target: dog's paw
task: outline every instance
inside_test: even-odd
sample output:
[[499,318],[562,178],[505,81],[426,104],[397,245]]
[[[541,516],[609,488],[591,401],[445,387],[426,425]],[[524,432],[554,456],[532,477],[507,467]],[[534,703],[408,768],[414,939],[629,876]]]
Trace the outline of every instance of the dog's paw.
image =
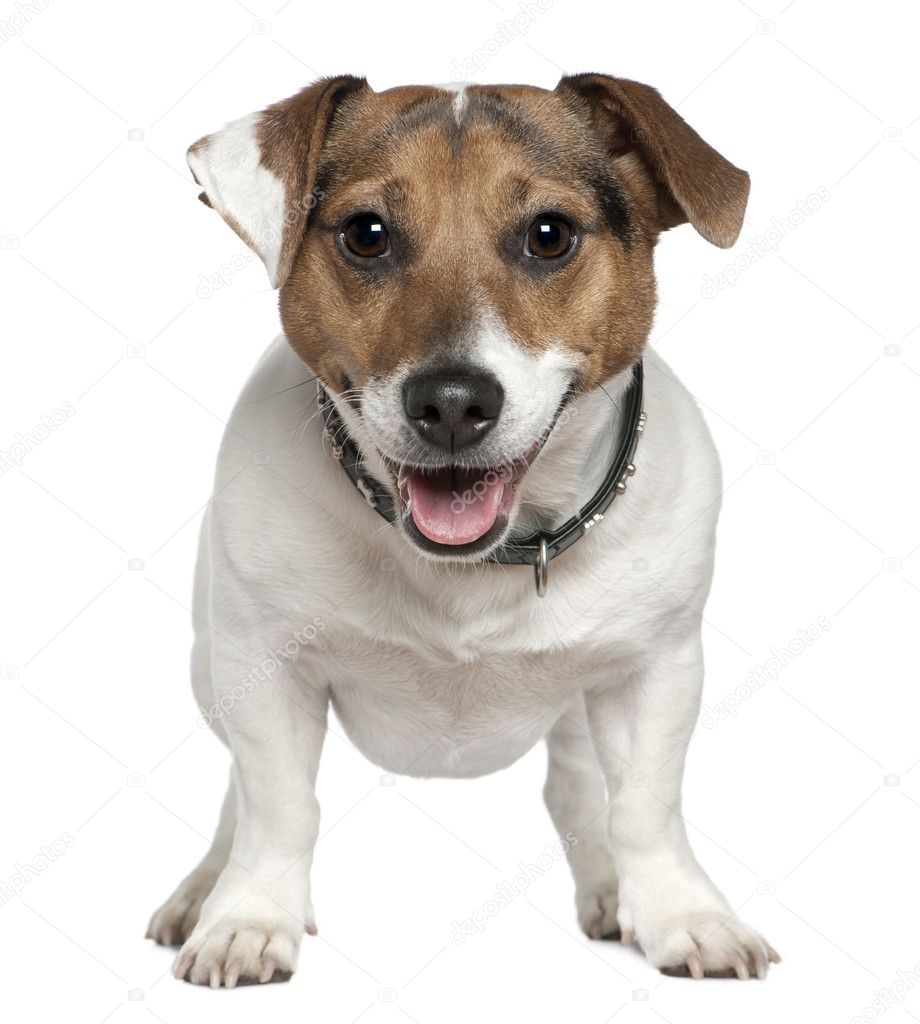
[[263,983],[288,980],[295,970],[303,930],[292,921],[240,919],[228,918],[217,923],[209,929],[196,928],[177,956],[174,968],[175,977],[195,984],[231,988],[239,984]]
[[671,917],[652,927],[640,928],[638,938],[647,959],[664,974],[696,978],[710,977],[765,978],[770,963],[779,963],[779,955],[759,934],[729,914],[702,912]]
[[153,914],[147,929],[146,937],[163,946],[180,946],[191,934],[199,919],[203,902],[213,889],[216,879],[216,873],[191,877],[182,882],[173,894]]
[[591,939],[617,939],[620,935],[618,920],[618,902],[617,885],[615,881],[610,884],[576,890],[576,905],[579,924],[583,932]]

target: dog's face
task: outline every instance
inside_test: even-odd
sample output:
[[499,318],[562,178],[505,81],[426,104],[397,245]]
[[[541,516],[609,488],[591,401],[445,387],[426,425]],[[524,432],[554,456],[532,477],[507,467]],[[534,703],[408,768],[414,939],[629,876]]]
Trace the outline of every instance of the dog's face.
[[289,341],[331,391],[370,468],[392,487],[402,529],[414,544],[435,557],[482,558],[503,541],[513,525],[528,468],[538,456],[566,402],[613,379],[639,358],[652,321],[655,297],[652,253],[661,229],[689,220],[715,244],[730,245],[740,229],[748,178],[703,142],[653,90],[637,84],[589,74],[564,79],[554,92],[529,87],[399,88],[376,94],[357,78],[330,79],[194,145],[189,161],[211,204],[264,259],[281,294],[281,317]]

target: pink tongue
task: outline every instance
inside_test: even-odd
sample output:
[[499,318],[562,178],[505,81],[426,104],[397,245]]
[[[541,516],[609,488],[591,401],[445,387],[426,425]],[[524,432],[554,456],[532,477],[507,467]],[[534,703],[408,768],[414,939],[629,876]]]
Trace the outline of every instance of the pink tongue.
[[506,481],[506,474],[496,470],[478,471],[464,470],[453,468],[426,474],[414,469],[404,469],[411,504],[410,509],[414,523],[424,536],[438,544],[459,545],[470,543],[480,538],[494,525],[500,509]]

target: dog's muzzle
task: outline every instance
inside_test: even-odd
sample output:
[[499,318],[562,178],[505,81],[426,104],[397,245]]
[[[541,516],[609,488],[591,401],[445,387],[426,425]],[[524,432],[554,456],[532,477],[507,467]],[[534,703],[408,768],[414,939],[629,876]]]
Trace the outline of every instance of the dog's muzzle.
[[[444,557],[478,555],[502,564],[528,564],[534,568],[537,593],[545,595],[550,561],[574,544],[602,519],[615,498],[626,491],[628,479],[635,473],[634,454],[645,425],[645,414],[642,410],[643,374],[641,361],[634,365],[630,383],[626,390],[620,438],[616,454],[599,489],[578,512],[553,530],[541,530],[523,538],[502,540],[513,497],[513,487],[539,453],[551,429],[518,459],[499,467],[468,468],[463,464],[420,466],[396,463],[382,456],[393,477],[391,488],[367,471],[360,454],[325,387],[318,385],[318,401],[324,420],[324,433],[331,446],[331,452],[370,506],[389,522],[399,520],[418,545]],[[478,412],[468,413],[472,405],[466,392],[449,415],[489,419]]]

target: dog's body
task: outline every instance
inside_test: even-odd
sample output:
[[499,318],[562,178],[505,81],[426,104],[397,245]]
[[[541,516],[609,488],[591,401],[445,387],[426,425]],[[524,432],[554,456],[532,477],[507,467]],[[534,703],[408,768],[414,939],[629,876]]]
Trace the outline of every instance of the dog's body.
[[[421,776],[473,777],[506,767],[546,736],[549,749],[548,806],[560,834],[575,836],[569,850],[581,927],[594,938],[623,929],[658,967],[710,973],[764,974],[773,950],[737,919],[690,852],[679,811],[680,780],[702,688],[700,621],[711,575],[721,476],[711,440],[693,400],[654,353],[644,352],[646,426],[635,459],[638,470],[606,518],[552,564],[549,594],[538,599],[531,569],[483,561],[502,539],[560,523],[598,489],[618,445],[625,388],[647,332],[648,282],[644,266],[589,290],[611,287],[627,295],[618,314],[589,325],[598,353],[558,335],[535,343],[491,279],[463,261],[451,265],[469,302],[445,315],[445,292],[378,336],[399,333],[405,344],[395,354],[381,355],[382,342],[340,358],[314,312],[317,301],[335,307],[337,329],[350,314],[339,294],[306,300],[309,240],[258,245],[247,209],[233,209],[220,180],[220,152],[207,140],[193,149],[192,166],[213,204],[262,255],[281,290],[286,332],[261,360],[234,410],[220,453],[214,496],[204,525],[195,590],[194,690],[199,704],[235,757],[232,781],[212,851],[153,918],[150,933],[160,942],[184,940],[177,975],[217,986],[293,970],[302,931],[314,930],[308,875],[319,819],[313,788],[330,703],[355,746],[386,771]],[[313,401],[313,373],[334,390],[336,407],[372,472],[402,503],[397,524],[384,522],[334,460]],[[443,444],[435,430],[452,414],[441,391],[416,414],[409,409],[417,373],[442,380],[448,365],[451,387],[478,387],[472,432],[459,456],[463,418]],[[469,501],[483,504],[448,518],[438,479],[458,481],[502,460],[517,465],[512,482],[494,495],[484,483]],[[641,185],[626,191],[631,221],[615,258],[642,264],[650,251],[638,229],[653,220]],[[350,79],[340,91],[352,114],[327,130],[325,192],[336,198],[335,148],[368,99]],[[493,99],[479,109],[462,93],[446,102],[455,124],[522,118],[531,90],[519,110]],[[403,310],[415,275],[430,293],[433,255],[391,278],[362,286],[377,306],[398,286]],[[439,133],[436,90],[418,90],[398,107],[400,125],[421,111]],[[413,336],[425,322],[438,337],[429,351],[413,349]],[[605,229],[590,223],[581,228],[582,246],[599,246]],[[412,218],[389,214],[394,239],[411,235]],[[711,235],[732,233],[712,215],[713,195],[704,202]],[[235,128],[232,166],[240,168],[241,142],[251,125]],[[456,165],[466,151],[454,133],[446,160]],[[358,263],[356,273],[380,275],[379,265]],[[371,312],[351,310],[367,333]],[[369,258],[364,233],[356,244],[360,261]],[[562,262],[550,269],[580,286]],[[522,281],[532,300],[545,286]],[[620,178],[635,181],[636,169],[623,164]],[[311,126],[320,120],[320,95],[314,99]],[[681,209],[694,205],[684,183]],[[495,414],[482,412],[497,394]]]
[[[608,527],[589,534],[552,567],[551,593],[544,602],[535,597],[532,573],[523,567],[469,565],[438,568],[406,555],[405,542],[370,509],[329,454],[318,417],[300,434],[305,402],[299,385],[309,374],[283,338],[274,343],[243,392],[221,449],[214,500],[203,538],[196,617],[230,633],[254,663],[263,648],[273,651],[304,636],[294,670],[325,691],[348,735],[367,757],[388,771],[409,775],[471,777],[505,768],[532,747],[585,689],[629,674],[660,651],[664,638],[677,631],[695,635],[711,569],[713,534],[720,493],[718,464],[708,434],[694,403],[656,356],[645,356],[648,423],[628,497],[616,503]],[[617,411],[603,392],[581,397],[531,470],[532,484],[591,493],[593,433],[616,436]],[[195,692],[202,708],[218,707],[222,689],[214,687],[210,667],[211,631],[198,625]],[[211,578],[220,582],[219,608],[228,601],[228,617],[216,622],[207,598]],[[267,453],[272,461],[260,466],[252,461],[255,452]],[[235,577],[242,581],[237,593],[227,591]]]

